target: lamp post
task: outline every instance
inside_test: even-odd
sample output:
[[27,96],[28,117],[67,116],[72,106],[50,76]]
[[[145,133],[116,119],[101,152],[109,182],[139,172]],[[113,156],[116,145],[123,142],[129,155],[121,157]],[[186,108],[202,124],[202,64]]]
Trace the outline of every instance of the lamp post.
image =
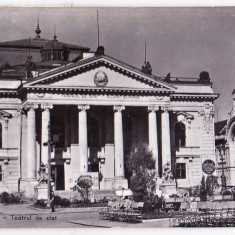
[[48,186],[47,195],[47,206],[50,207],[51,195],[51,149],[54,145],[52,141],[51,140],[51,133],[50,122],[48,125],[48,142],[43,143],[44,146],[48,146],[48,177],[47,182]]
[[222,190],[221,188],[222,197],[222,201],[223,199],[223,192],[225,191],[226,187],[226,178],[224,172],[224,163],[226,151],[227,148],[223,145],[222,144],[218,146],[217,149],[219,153],[220,158],[222,166],[221,168],[222,172],[221,178]]

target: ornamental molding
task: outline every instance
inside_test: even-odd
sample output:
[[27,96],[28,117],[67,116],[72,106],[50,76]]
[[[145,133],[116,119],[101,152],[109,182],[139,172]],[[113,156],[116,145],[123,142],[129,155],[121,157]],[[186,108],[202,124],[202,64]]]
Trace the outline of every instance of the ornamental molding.
[[119,105],[115,105],[113,108],[114,112],[123,112],[121,111],[125,110],[125,106]]
[[181,122],[186,121],[191,122],[194,118],[194,116],[186,112],[177,112],[176,115],[177,113],[177,118],[178,122]]
[[211,105],[210,107],[209,104],[206,104],[204,108],[200,111],[199,110],[199,115],[202,116],[203,120],[203,128],[205,132],[210,133],[212,130],[213,132],[214,125],[214,121],[213,119],[215,114],[214,109]]
[[166,106],[161,106],[161,110],[166,113],[167,113],[172,110],[172,107],[169,105],[164,105]]
[[106,87],[106,86],[108,82],[108,77],[105,72],[104,72],[101,70],[100,70],[97,72],[96,73],[94,77],[94,82],[97,87]]
[[39,108],[39,104],[31,103],[27,103],[22,107],[26,110],[33,110]]
[[81,111],[85,111],[90,109],[90,106],[88,105],[78,105],[78,110]]
[[41,105],[41,109],[45,110],[49,110],[53,108],[53,104],[43,103]]
[[149,107],[148,105],[148,111],[151,112],[155,112],[159,110],[159,106],[154,105],[150,105]]

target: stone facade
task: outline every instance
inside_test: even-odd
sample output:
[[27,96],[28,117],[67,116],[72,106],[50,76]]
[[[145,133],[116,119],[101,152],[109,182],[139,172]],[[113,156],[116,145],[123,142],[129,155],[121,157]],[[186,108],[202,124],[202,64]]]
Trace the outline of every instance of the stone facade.
[[94,181],[93,188],[105,190],[124,188],[128,188],[128,176],[126,172],[126,163],[132,147],[141,144],[148,144],[156,161],[156,176],[161,178],[163,166],[170,162],[172,173],[176,180],[178,187],[186,188],[200,184],[202,173],[202,163],[209,159],[215,162],[214,137],[214,100],[219,96],[213,93],[211,81],[170,79],[165,79],[144,73],[140,70],[108,56],[104,55],[91,54],[76,62],[41,73],[22,81],[12,79],[10,80],[0,81],[0,111],[1,133],[0,166],[1,172],[0,191],[7,191],[12,192],[20,190],[30,197],[34,196],[34,187],[38,183],[40,163],[48,164],[48,146],[44,144],[50,135],[55,145],[52,149],[51,155],[52,161],[52,176],[55,182],[55,190],[70,190],[75,184],[76,179],[81,175],[91,175]]

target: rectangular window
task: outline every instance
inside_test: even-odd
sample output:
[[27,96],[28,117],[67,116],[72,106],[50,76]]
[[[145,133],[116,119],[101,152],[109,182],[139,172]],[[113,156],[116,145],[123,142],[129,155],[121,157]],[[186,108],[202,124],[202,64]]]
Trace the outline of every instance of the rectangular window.
[[186,179],[186,163],[176,163],[176,178],[179,179]]

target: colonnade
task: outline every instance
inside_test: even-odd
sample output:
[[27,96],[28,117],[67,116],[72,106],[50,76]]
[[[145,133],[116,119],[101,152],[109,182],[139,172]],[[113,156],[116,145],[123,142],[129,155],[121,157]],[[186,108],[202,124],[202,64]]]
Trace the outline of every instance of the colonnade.
[[[35,110],[40,106],[36,104],[26,104],[27,116],[27,180],[36,180],[37,176],[36,159],[36,115]],[[122,111],[125,110],[125,106],[119,105],[113,106],[114,116],[114,133],[115,173],[115,178],[124,178],[125,175],[124,170],[124,155],[123,132]],[[88,105],[78,105],[78,125],[79,153],[80,165],[79,167],[80,173],[84,173],[88,172],[88,145],[87,122],[87,112],[91,106]],[[148,123],[149,143],[149,147],[156,161],[156,169],[158,169],[158,160],[159,156],[158,145],[157,114],[155,113],[159,110],[158,106],[153,105],[148,107]],[[171,161],[170,133],[169,114],[169,107],[163,107],[162,110],[161,122],[162,136],[162,166]],[[50,129],[50,112],[53,107],[51,104],[41,104],[42,113],[41,136],[41,143],[44,143],[48,141],[48,136]],[[48,158],[48,147],[41,144],[41,161],[46,165]]]

